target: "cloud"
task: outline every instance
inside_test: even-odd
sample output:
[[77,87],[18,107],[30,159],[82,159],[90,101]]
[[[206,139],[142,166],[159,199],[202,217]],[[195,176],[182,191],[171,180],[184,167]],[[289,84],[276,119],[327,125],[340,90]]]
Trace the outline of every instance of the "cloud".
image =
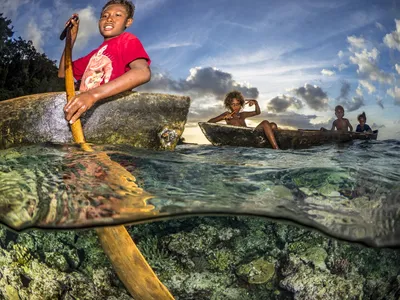
[[46,41],[46,35],[45,33],[51,30],[53,26],[53,15],[49,9],[43,9],[41,12],[41,17],[40,22],[31,17],[25,26],[23,33],[25,40],[31,40],[34,46],[38,52],[44,52],[43,48]]
[[347,39],[348,43],[350,44],[352,48],[357,48],[361,49],[365,48],[365,39],[363,37],[359,37],[359,38],[355,36],[348,36]]
[[376,90],[375,86],[373,85],[369,82],[365,80],[359,80],[360,85],[364,88],[368,90],[368,94],[371,94],[375,92]]
[[390,89],[387,90],[387,94],[394,98],[395,102],[393,103],[396,105],[400,105],[400,87],[399,89],[396,85],[394,88]]
[[199,99],[199,97],[195,103],[191,104],[188,116],[188,122],[195,122],[195,123],[204,121],[217,116],[226,110],[223,104],[222,98],[221,101],[216,101],[214,97],[206,97]]
[[380,23],[379,22],[375,22],[376,27],[382,31],[385,31],[385,27]]
[[356,92],[358,96],[353,97],[350,101],[349,96],[351,89],[350,83],[344,80],[341,87],[340,94],[336,99],[339,103],[345,107],[348,112],[353,111],[358,109],[362,106],[365,105],[364,100],[360,86],[359,85],[356,91]]
[[218,98],[222,98],[226,93],[232,90],[238,90],[242,92],[245,97],[253,98],[257,98],[259,94],[258,89],[249,85],[246,83],[240,83],[234,80],[231,74],[212,67],[197,67],[190,69],[190,76],[185,80],[175,80],[169,77],[168,75],[159,73],[153,74],[150,82],[140,88],[140,90],[153,91],[166,91],[182,93],[188,93],[197,97],[208,95],[212,95]]
[[326,93],[319,87],[315,85],[306,84],[302,87],[290,90],[290,92],[291,92],[300,97],[307,103],[309,107],[315,110],[319,111],[323,111],[327,109],[328,107],[328,97]]
[[378,81],[384,83],[391,84],[393,81],[393,76],[390,75],[379,69],[377,65],[379,55],[379,51],[374,47],[369,53],[365,48],[362,52],[353,52],[354,56],[350,56],[350,62],[358,66],[357,73],[362,77],[374,81]]
[[396,64],[395,63],[395,68],[398,73],[400,74],[400,65]]
[[30,20],[26,27],[25,32],[24,32],[27,39],[32,41],[33,45],[36,49],[39,52],[43,52],[43,48],[42,47],[44,43],[43,38],[43,31],[39,29],[38,25],[34,20]]
[[391,49],[398,49],[396,50],[400,51],[400,20],[395,19],[396,27],[396,31],[394,31],[388,34],[386,34],[383,40],[385,45],[389,47]]
[[363,93],[361,85],[359,84],[356,89],[356,94],[360,96],[363,96]]
[[281,46],[274,46],[272,45],[268,47],[258,47],[257,50],[251,51],[240,48],[236,49],[234,48],[227,52],[225,50],[222,54],[210,57],[208,57],[200,62],[204,65],[216,65],[224,67],[232,67],[243,66],[247,68],[249,67],[249,64],[255,64],[259,65],[263,63],[274,61],[279,61],[280,58],[286,54],[289,53],[300,46],[296,43],[292,42],[288,42]]
[[269,102],[267,107],[268,111],[273,111],[271,112],[278,113],[285,112],[288,108],[293,107],[297,109],[301,109],[304,106],[302,102],[298,99],[297,98],[284,95],[279,95],[279,96],[272,98]]
[[95,36],[99,34],[98,23],[98,18],[95,14],[95,9],[91,6],[87,6],[86,8],[78,10],[77,12],[79,15],[80,23],[78,36],[74,48],[81,49],[86,47],[91,37]]
[[351,88],[350,83],[344,80],[340,83],[342,84],[340,92],[340,94],[336,99],[337,101],[344,100],[348,100],[349,95]]
[[165,2],[168,0],[135,0],[137,1],[133,1],[135,5],[135,18],[142,18],[146,15],[150,13],[152,11],[156,9]]
[[388,95],[394,98],[395,98],[395,96],[394,89],[388,89],[387,92]]
[[[40,51],[45,51],[47,56],[53,59],[59,59],[64,47],[65,42],[61,42],[58,38],[67,20],[74,11],[80,14],[80,24],[78,40],[74,47],[74,57],[76,58],[88,53],[82,53],[82,49],[93,41],[88,38],[96,35],[100,38],[97,24],[98,16],[95,17],[94,7],[89,6],[85,7],[80,5],[80,9],[75,9],[68,1],[60,0],[54,0],[50,1],[29,1],[29,5],[23,6],[18,12],[18,16],[13,21],[17,34],[21,36],[24,40],[31,40],[36,48]],[[25,3],[21,0],[16,3]],[[95,47],[91,46],[91,50]]]
[[376,100],[377,105],[378,105],[383,109],[384,109],[383,100],[383,98],[379,96],[378,97],[377,95]]
[[3,13],[3,16],[12,19],[14,19],[16,13],[19,8],[23,5],[29,3],[29,0],[2,0],[0,4],[0,12]]
[[257,31],[257,28],[252,26],[250,26],[243,24],[235,22],[225,20],[220,23],[225,24],[236,27],[249,30],[253,31]]
[[340,50],[337,55],[338,55],[339,58],[342,58],[344,56],[344,52],[341,50]]
[[354,96],[351,101],[346,101],[342,102],[342,104],[346,109],[349,112],[357,110],[361,107],[365,105],[364,102],[364,98],[361,96]]
[[178,42],[172,43],[167,42],[163,42],[158,44],[152,45],[146,48],[147,51],[156,50],[161,50],[174,48],[187,47],[193,46],[197,47],[201,45],[200,44],[189,42],[182,42],[176,43]]
[[341,64],[337,66],[338,70],[341,71],[349,67],[347,66],[349,65],[343,64]]
[[324,68],[321,72],[322,75],[327,76],[331,76],[335,75],[335,72],[330,70],[325,69]]
[[386,126],[382,124],[383,125],[379,125],[374,122],[371,126],[371,128],[376,129],[386,128]]

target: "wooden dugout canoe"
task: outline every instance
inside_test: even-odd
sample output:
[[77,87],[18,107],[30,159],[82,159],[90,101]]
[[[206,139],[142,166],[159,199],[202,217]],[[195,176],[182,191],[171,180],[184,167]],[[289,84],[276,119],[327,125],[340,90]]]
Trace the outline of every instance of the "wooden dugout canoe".
[[[125,92],[96,103],[81,119],[86,141],[90,143],[101,144],[126,144],[135,147],[162,150],[173,150],[184,130],[190,103],[190,97],[165,94],[130,92]],[[64,117],[63,108],[67,102],[65,92],[29,95],[0,102],[0,149],[21,145],[46,142],[63,143],[72,143],[73,141],[70,127]]]
[[[277,142],[280,149],[299,149],[331,143],[337,143],[348,142],[354,140],[377,140],[378,129],[371,134],[350,132],[310,130],[301,129],[297,130],[283,130],[279,129],[274,131]],[[199,125],[206,138],[215,146],[228,146],[245,147],[268,148],[272,148],[265,135],[262,129],[256,130],[252,127],[242,127],[215,123],[199,122]]]

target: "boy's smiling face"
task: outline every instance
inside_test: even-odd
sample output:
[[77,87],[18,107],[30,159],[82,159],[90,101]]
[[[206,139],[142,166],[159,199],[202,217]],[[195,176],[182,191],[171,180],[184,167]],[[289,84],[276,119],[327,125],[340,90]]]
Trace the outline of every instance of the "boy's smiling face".
[[132,24],[133,20],[132,18],[128,18],[128,15],[126,9],[123,5],[119,4],[113,4],[106,7],[103,11],[100,18],[99,23],[99,29],[101,34],[104,38],[104,40],[108,40],[119,35],[124,32],[124,30]]

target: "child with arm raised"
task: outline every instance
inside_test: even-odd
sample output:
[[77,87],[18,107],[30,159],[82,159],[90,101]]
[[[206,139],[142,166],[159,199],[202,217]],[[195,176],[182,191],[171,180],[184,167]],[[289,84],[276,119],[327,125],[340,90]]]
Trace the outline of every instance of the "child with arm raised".
[[[237,91],[232,91],[226,95],[224,102],[225,107],[229,110],[214,118],[212,118],[207,122],[214,123],[225,120],[228,125],[247,127],[245,120],[247,118],[255,116],[260,114],[261,112],[258,102],[256,100],[252,99],[245,100],[241,92]],[[255,128],[257,129],[262,128],[267,138],[271,145],[275,149],[279,149],[272,129],[277,129],[277,125],[275,123],[264,120]],[[251,112],[240,112],[244,106],[246,102],[251,106],[255,105],[255,111]]]

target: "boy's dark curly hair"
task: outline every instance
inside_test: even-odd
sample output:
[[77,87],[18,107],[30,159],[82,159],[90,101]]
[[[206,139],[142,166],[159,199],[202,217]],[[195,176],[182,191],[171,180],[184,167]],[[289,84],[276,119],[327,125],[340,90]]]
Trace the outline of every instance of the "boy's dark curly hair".
[[241,106],[243,107],[245,102],[244,98],[241,92],[236,90],[235,90],[226,94],[224,101],[224,106],[229,110],[231,110],[231,104],[234,98],[235,98],[239,101]]
[[135,6],[131,1],[127,0],[110,0],[103,6],[102,11],[103,12],[105,8],[109,6],[109,5],[118,4],[123,5],[127,11],[128,19],[133,17],[135,10]]
[[340,109],[341,111],[342,109],[344,113],[344,109],[343,106],[339,105],[338,104],[335,108],[335,112]]

